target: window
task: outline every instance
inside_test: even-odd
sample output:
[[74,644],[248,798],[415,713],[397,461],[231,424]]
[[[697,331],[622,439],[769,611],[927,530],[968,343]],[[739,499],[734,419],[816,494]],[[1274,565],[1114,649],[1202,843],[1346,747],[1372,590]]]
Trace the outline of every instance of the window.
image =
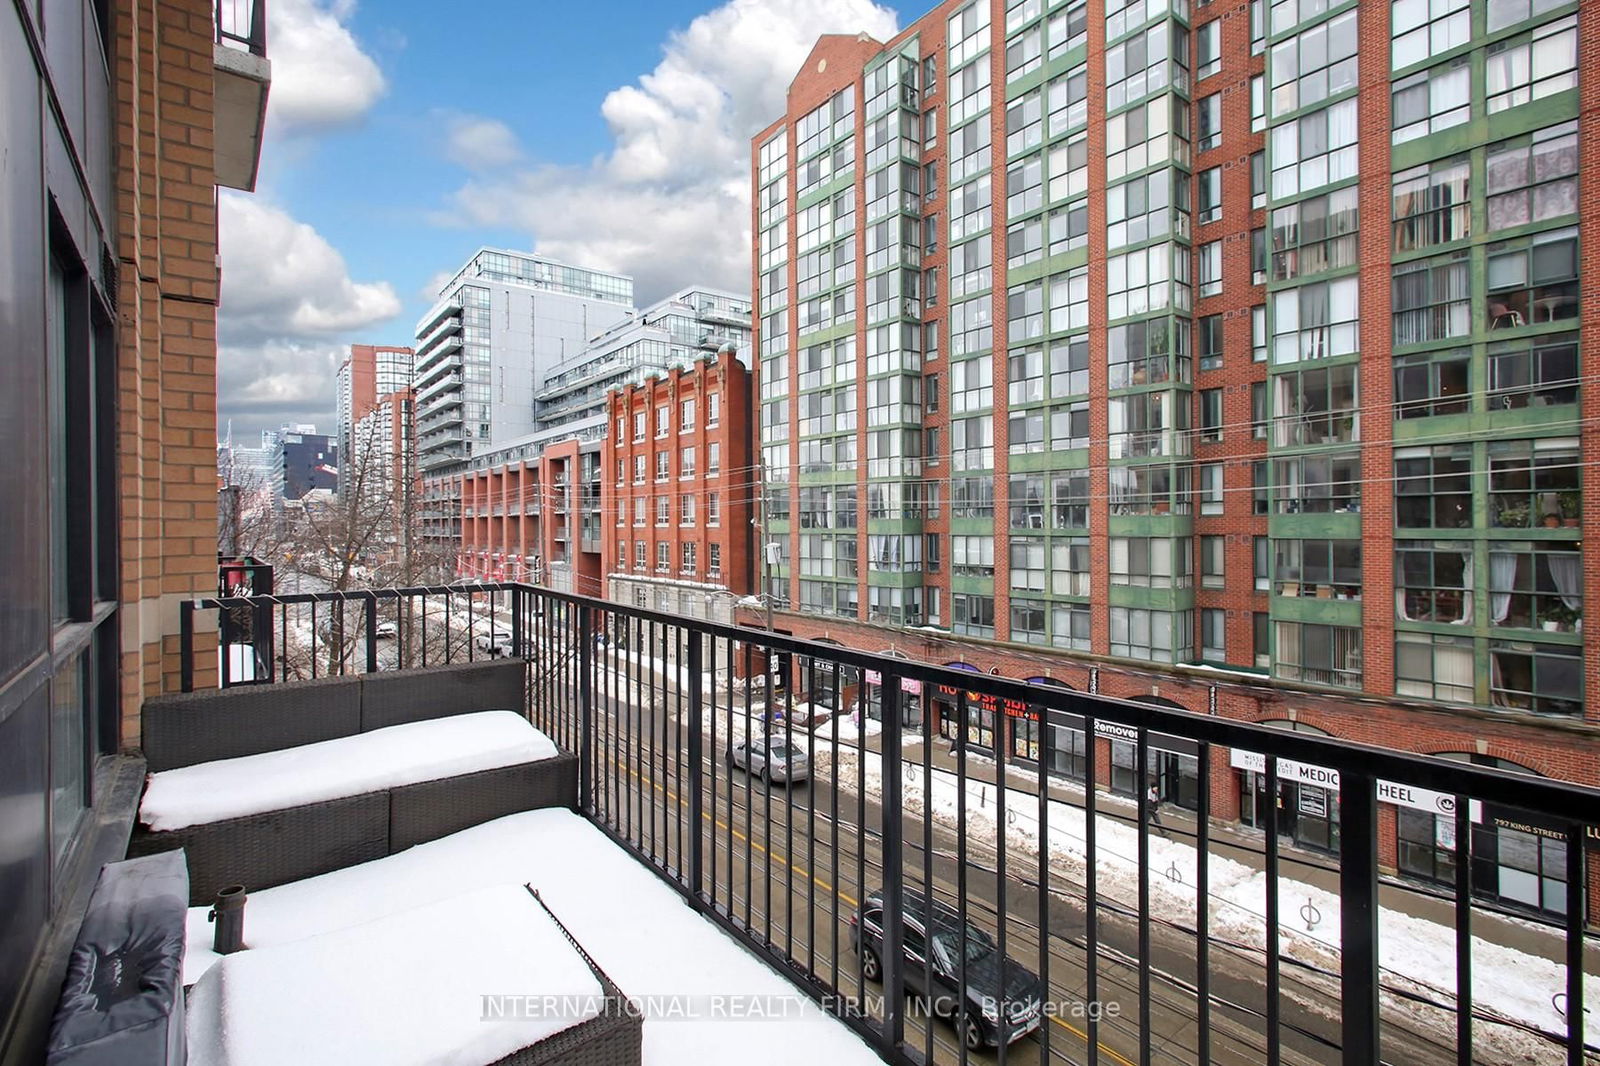
[[708,525],[715,526],[720,525],[720,493],[715,491],[706,493],[706,520]]
[[1110,635],[1110,653],[1115,656],[1146,660],[1172,662],[1176,653],[1186,658],[1189,653],[1188,612],[1171,612],[1133,608],[1111,607],[1109,611]]
[[1206,535],[1201,537],[1201,562],[1200,569],[1202,586],[1209,588],[1224,588],[1224,566],[1226,537],[1218,535]]
[[1362,478],[1360,457],[1355,454],[1332,453],[1273,460],[1272,472],[1273,494],[1278,514],[1311,513],[1342,513],[1358,511],[1360,506]]
[[680,479],[690,479],[696,477],[696,456],[694,447],[686,447],[681,451],[680,472]]
[[1269,66],[1271,82],[1271,108],[1274,117],[1316,105],[1332,96],[1356,87],[1358,43],[1357,12],[1353,10],[1322,23],[1272,47]]
[[1583,712],[1583,671],[1580,647],[1574,646],[1558,646],[1519,641],[1491,640],[1490,645],[1490,681],[1491,701],[1494,706],[1540,713],[1580,716]]
[[680,495],[680,525],[693,525],[695,521],[696,509],[696,496],[692,493],[685,493]]
[[655,461],[655,480],[659,481],[663,481],[668,479],[670,472],[670,454],[664,451],[656,452]]
[[1358,130],[1357,100],[1346,99],[1320,110],[1274,127],[1271,131],[1272,193],[1275,199],[1288,199],[1301,192],[1356,177],[1358,172],[1357,134]]
[[1252,210],[1266,207],[1267,191],[1265,150],[1252,152],[1249,158],[1250,175],[1251,205]]
[[1201,317],[1198,324],[1199,340],[1199,369],[1204,370],[1214,370],[1222,367],[1224,354],[1223,335],[1223,317],[1220,313]]
[[1578,403],[1579,354],[1576,334],[1557,334],[1526,341],[1501,342],[1489,348],[1489,405],[1491,410]]
[[1018,79],[1038,69],[1042,63],[1043,43],[1043,26],[1036,25],[1013,38],[1006,43],[1006,76],[1008,82]]
[[638,442],[644,440],[646,433],[646,428],[648,416],[646,411],[641,410],[634,413],[633,441]]
[[1578,160],[1576,124],[1570,122],[1536,132],[1528,138],[1491,147],[1487,156],[1487,225],[1490,232],[1578,213]]
[[1223,609],[1205,608],[1200,610],[1201,646],[1200,658],[1220,663],[1226,661],[1226,613]]
[[1470,352],[1465,349],[1452,349],[1440,352],[1429,352],[1398,356],[1394,360],[1394,398],[1396,419],[1404,419],[1463,413],[1468,410],[1470,395]]
[[1174,170],[1163,169],[1153,173],[1107,188],[1107,248],[1116,248],[1165,236],[1172,230]]
[[1120,389],[1189,379],[1187,352],[1187,332],[1181,324],[1167,318],[1157,318],[1111,327],[1107,332],[1108,388]]
[[667,436],[671,429],[669,413],[669,406],[661,405],[656,408],[656,437],[661,438]]
[[1358,189],[1353,186],[1274,209],[1271,214],[1271,279],[1278,281],[1354,266],[1358,264]]
[[1392,289],[1394,342],[1396,346],[1433,342],[1468,335],[1471,331],[1470,298],[1470,273],[1466,254],[1464,250],[1444,258],[1418,261],[1396,266],[1393,273]]
[[664,495],[656,496],[656,520],[655,524],[659,527],[668,525],[670,521],[671,503],[671,497]]
[[1573,15],[1541,26],[1525,38],[1511,42],[1497,42],[1487,48],[1486,67],[1487,112],[1491,114],[1577,87],[1577,17]]
[[1221,93],[1213,93],[1199,100],[1197,108],[1196,133],[1196,149],[1201,152],[1220,146],[1222,137]]
[[933,574],[939,572],[942,563],[941,540],[939,534],[925,534],[924,541],[924,558],[926,571]]
[[1469,542],[1406,541],[1396,541],[1395,564],[1396,610],[1398,620],[1458,624],[1469,624],[1473,619],[1473,545]]
[[1222,213],[1222,171],[1220,167],[1213,167],[1199,173],[1198,182],[1199,222],[1203,224],[1219,220]]
[[1222,438],[1223,417],[1222,388],[1201,390],[1199,394],[1200,424],[1200,441],[1205,442],[1219,442]]
[[643,483],[646,478],[646,468],[647,460],[645,454],[636,454],[634,460],[633,483],[638,484]]
[[1190,540],[1158,537],[1113,537],[1109,539],[1110,573],[1111,584],[1157,588],[1186,587],[1190,584]]
[[1352,276],[1325,282],[1314,283],[1272,293],[1273,309],[1273,361],[1279,364],[1303,360],[1329,358],[1354,354],[1358,349],[1358,280]]
[[[1107,120],[1106,133],[1107,142],[1106,179],[1113,181],[1148,167],[1165,166],[1173,162],[1188,163],[1187,121],[1189,108],[1165,95],[1114,115]],[[1074,186],[1068,192],[1076,194],[1087,190]],[[1053,159],[1050,167],[1053,175],[1057,172]],[[1052,199],[1057,198],[1052,188]]]
[[[1432,700],[1467,703],[1475,702],[1474,661],[1472,642],[1467,638],[1404,632],[1397,632],[1395,650],[1396,695]],[[1430,844],[1434,832],[1431,824],[1429,830]]]
[[647,568],[648,543],[644,541],[639,541],[634,543],[634,570],[642,571]]
[[717,578],[721,576],[721,544],[711,542],[708,546],[708,554],[707,577],[712,578]]
[[1393,250],[1398,253],[1421,249],[1471,236],[1470,165],[1468,159],[1452,158],[1412,168],[1395,175],[1393,181]]
[[707,445],[707,467],[706,472],[709,477],[720,473],[720,442],[713,442]]
[[1260,669],[1269,669],[1271,664],[1270,637],[1270,615],[1266,612],[1252,612],[1252,648],[1254,665]]
[[1469,43],[1471,36],[1470,0],[1399,0],[1391,6],[1392,25],[1391,64],[1393,70],[1400,70]]
[[666,542],[658,542],[656,545],[656,568],[658,572],[668,572],[670,569],[670,544]]
[[1221,241],[1212,241],[1199,246],[1199,295],[1203,297],[1217,295],[1222,292],[1222,250]]
[[1010,570],[1012,590],[1026,592],[1042,592],[1047,588],[1050,572],[1047,562],[1047,539],[1040,537],[1014,537],[1010,543]]
[[1211,515],[1222,514],[1224,509],[1224,466],[1219,463],[1203,464],[1199,469],[1199,507],[1201,515]]
[[1169,513],[1188,514],[1191,506],[1191,471],[1188,466],[1142,465],[1116,465],[1109,469],[1110,514],[1116,515],[1163,514]]
[[680,432],[692,432],[696,427],[696,401],[692,398],[680,401]]
[[1266,322],[1266,305],[1255,305],[1250,309],[1251,317],[1251,324],[1252,362],[1266,362],[1268,358],[1268,332]]
[[1260,54],[1265,50],[1266,30],[1266,0],[1249,0],[1250,39],[1252,55]]
[[716,427],[720,422],[720,393],[710,393],[707,397],[707,428]]
[[1556,7],[1562,6],[1561,0],[1488,0],[1487,30],[1490,32],[1507,27],[1541,14]]
[[681,546],[681,573],[690,575],[694,574],[698,568],[697,562],[698,546],[696,542],[686,541]]
[[1576,229],[1563,229],[1536,234],[1528,238],[1490,245],[1487,258],[1487,297],[1488,329],[1514,328],[1527,324],[1577,318],[1580,308],[1578,281],[1578,245]]
[[1052,140],[1087,124],[1087,65],[1081,65],[1051,80],[1046,87],[1047,115],[1047,137]]
[[1214,20],[1195,29],[1197,66],[1196,77],[1198,81],[1218,72],[1221,66],[1220,43],[1220,20]]
[[1472,524],[1471,447],[1462,445],[1442,445],[1429,448],[1396,448],[1395,455],[1396,524],[1400,528],[1469,528]]
[[1250,78],[1251,108],[1251,132],[1260,132],[1266,128],[1266,108],[1265,75],[1255,75]]
[[1089,476],[1086,471],[1063,475],[1057,475],[1052,478],[1052,528],[1058,530],[1070,530],[1087,529],[1089,524],[1088,513]]
[[1253,558],[1253,570],[1254,586],[1257,591],[1264,591],[1271,588],[1271,555],[1269,538],[1265,536],[1252,536]]
[[994,536],[951,536],[952,560],[952,574],[963,577],[993,578],[994,574]]
[[1266,439],[1267,435],[1268,416],[1267,409],[1267,382],[1254,382],[1250,384],[1251,402],[1251,439]]
[[1269,466],[1267,460],[1255,460],[1250,463],[1251,472],[1252,515],[1266,515],[1270,513],[1271,491],[1269,484]]
[[1281,596],[1357,600],[1362,596],[1361,540],[1273,540],[1275,556],[1273,573],[1276,593]]
[[646,523],[646,512],[648,504],[646,497],[641,496],[634,499],[634,520],[633,524],[636,526],[644,526]]
[[1446,64],[1442,64],[1392,83],[1392,142],[1397,145],[1465,123],[1470,119],[1470,61],[1463,56]]
[[1581,465],[1577,440],[1569,438],[1545,438],[1532,441],[1491,441],[1489,447],[1491,521],[1496,528],[1564,527],[1576,526],[1581,516]]
[[973,594],[957,593],[952,596],[952,630],[959,634],[992,638],[994,634],[994,597]]
[[[1164,20],[1106,49],[1106,107],[1112,112],[1131,102],[1162,90],[1170,83],[1173,53],[1186,57],[1188,43],[1181,30],[1177,31],[1180,38],[1179,47],[1173,47],[1174,23]],[[1107,40],[1112,37],[1109,18]]]
[[1275,676],[1313,684],[1353,688],[1361,686],[1362,630],[1358,628],[1279,621],[1276,625],[1276,651]]

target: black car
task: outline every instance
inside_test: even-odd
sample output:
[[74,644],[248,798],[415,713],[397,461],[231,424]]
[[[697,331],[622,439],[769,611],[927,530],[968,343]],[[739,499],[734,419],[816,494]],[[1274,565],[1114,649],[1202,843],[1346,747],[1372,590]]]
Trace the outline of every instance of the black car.
[[[1043,985],[1037,976],[1011,958],[1002,958],[992,937],[968,922],[965,937],[965,992],[961,990],[963,936],[960,915],[954,908],[935,900],[930,905],[920,892],[905,890],[901,907],[903,932],[903,980],[908,991],[925,998],[933,1013],[952,1021],[970,1050],[999,1044],[1002,1032],[1008,1044],[1039,1028],[1042,1018]],[[850,922],[851,945],[860,953],[863,976],[874,981],[882,979],[883,900],[881,891],[868,895]],[[932,987],[925,987],[931,971]]]

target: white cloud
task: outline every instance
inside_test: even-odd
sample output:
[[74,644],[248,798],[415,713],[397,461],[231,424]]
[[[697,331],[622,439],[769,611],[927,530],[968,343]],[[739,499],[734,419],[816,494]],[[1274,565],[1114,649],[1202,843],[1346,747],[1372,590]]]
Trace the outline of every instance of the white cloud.
[[749,286],[749,138],[784,112],[788,84],[821,34],[863,32],[884,41],[896,32],[895,13],[868,0],[730,0],[670,37],[657,68],[607,95],[601,109],[615,140],[612,152],[586,167],[526,167],[513,173],[472,179],[454,194],[448,222],[527,229],[537,251],[576,263],[632,273],[641,301],[658,297],[685,283],[711,283],[742,290]]
[[353,0],[272,0],[268,10],[269,23],[268,54],[274,68],[269,97],[268,131],[275,136],[348,124],[363,118],[387,89],[385,77],[375,61],[363,49],[346,25],[356,9]]
[[456,115],[448,118],[445,148],[447,158],[472,171],[490,170],[506,166],[521,160],[522,150],[516,135],[507,124],[497,119],[474,115]]
[[219,419],[235,419],[235,432],[244,435],[288,421],[331,422],[335,373],[350,340],[361,340],[360,332],[395,316],[402,304],[389,282],[358,282],[351,279],[344,258],[312,227],[261,197],[225,192],[219,197],[222,288],[219,316]]
[[398,314],[402,304],[389,282],[353,282],[342,256],[314,228],[261,198],[225,192],[220,198],[220,249],[223,267],[220,322],[224,341],[254,342],[276,337],[312,337],[350,332],[370,326]]

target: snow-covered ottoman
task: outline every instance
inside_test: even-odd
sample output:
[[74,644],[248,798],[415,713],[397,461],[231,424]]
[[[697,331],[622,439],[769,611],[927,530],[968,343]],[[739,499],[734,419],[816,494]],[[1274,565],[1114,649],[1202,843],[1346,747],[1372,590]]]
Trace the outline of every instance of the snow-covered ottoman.
[[406,723],[295,747],[163,770],[149,777],[129,855],[143,855],[182,847],[188,855],[192,904],[209,903],[220,888],[237,883],[255,891],[361,863],[513,812],[574,803],[576,795],[577,764],[516,711],[492,710]]
[[190,1066],[303,1066],[369,1064],[388,1066],[578,1066],[640,1063],[642,1020],[548,910],[523,886],[504,884],[297,941],[231,954],[213,965],[191,990],[187,1011]]

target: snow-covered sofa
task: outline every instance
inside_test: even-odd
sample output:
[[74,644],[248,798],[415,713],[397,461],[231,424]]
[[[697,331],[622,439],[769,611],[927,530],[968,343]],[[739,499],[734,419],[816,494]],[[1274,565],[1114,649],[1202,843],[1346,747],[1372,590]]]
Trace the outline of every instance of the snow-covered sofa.
[[578,781],[576,756],[560,752],[520,716],[525,706],[525,662],[498,661],[182,694],[146,701],[143,712],[143,745],[151,776],[128,854],[135,857],[183,847],[187,854],[192,904],[209,903],[224,886],[241,884],[255,891],[355,865],[518,811],[576,805]]

